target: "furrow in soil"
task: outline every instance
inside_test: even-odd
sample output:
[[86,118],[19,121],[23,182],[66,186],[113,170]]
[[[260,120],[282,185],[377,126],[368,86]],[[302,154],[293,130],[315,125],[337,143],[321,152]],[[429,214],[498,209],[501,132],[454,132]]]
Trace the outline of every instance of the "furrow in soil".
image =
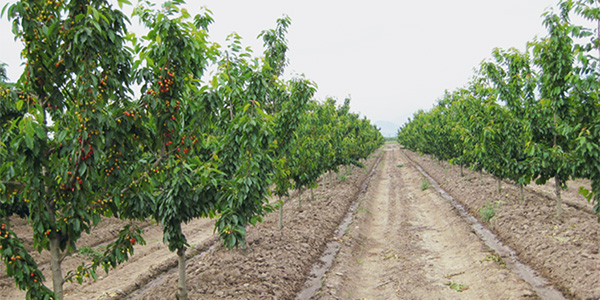
[[343,246],[327,276],[323,287],[315,299],[537,299],[536,295],[531,286],[505,267],[498,255],[485,246],[449,203],[428,186],[428,181],[401,156],[397,145],[386,145],[384,158],[355,215],[355,219],[344,239]]

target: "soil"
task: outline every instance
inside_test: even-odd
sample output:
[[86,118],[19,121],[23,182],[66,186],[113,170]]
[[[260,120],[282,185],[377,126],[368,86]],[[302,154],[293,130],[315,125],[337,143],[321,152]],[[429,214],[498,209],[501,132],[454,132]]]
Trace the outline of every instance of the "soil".
[[[563,194],[565,201],[563,217],[559,220],[554,218],[553,185],[526,187],[526,202],[520,205],[518,188],[504,182],[502,192],[498,194],[495,178],[466,170],[465,176],[460,178],[460,169],[388,144],[365,161],[366,168],[344,168],[331,179],[326,175],[315,190],[305,192],[287,201],[283,207],[283,230],[278,229],[278,213],[269,214],[261,224],[248,228],[247,249],[226,250],[222,247],[213,233],[214,221],[201,218],[185,225],[184,229],[192,247],[186,252],[189,299],[294,299],[301,291],[313,288],[318,291],[311,299],[538,299],[534,289],[504,266],[502,256],[485,246],[454,208],[432,188],[424,188],[425,179],[412,165],[420,165],[447,191],[475,216],[481,218],[481,210],[488,202],[494,205],[495,215],[486,225],[519,254],[520,260],[530,265],[549,280],[570,299],[600,299],[600,227],[589,203],[576,193],[577,185],[590,185],[585,180],[568,184],[574,187]],[[176,255],[170,252],[162,242],[162,229],[148,221],[142,225],[148,245],[137,245],[132,259],[106,274],[99,274],[100,279],[82,284],[70,283],[65,284],[65,299],[176,299]],[[118,220],[107,219],[80,243],[96,249],[111,239],[123,222]],[[340,245],[332,266],[318,282],[323,284],[320,288],[307,287],[313,267],[324,264],[320,258],[330,241]],[[0,299],[24,299],[24,294],[2,273],[0,277]],[[358,200],[358,205],[349,228],[341,238],[336,238],[335,232],[349,210]],[[86,257],[77,253],[65,259],[63,266],[65,271],[75,269]],[[21,220],[12,220],[13,229],[21,236],[27,236],[27,226]],[[37,255],[45,271],[49,272],[47,251]],[[372,167],[376,167],[374,175],[370,177]]]
[[471,214],[482,220],[482,208],[489,203],[495,206],[495,216],[486,224],[501,240],[515,251],[523,262],[529,265],[549,280],[567,297],[573,299],[600,299],[600,224],[597,217],[592,211],[592,205],[576,192],[581,185],[589,188],[589,181],[577,180],[568,182],[569,189],[563,192],[563,213],[560,219],[555,217],[556,213],[553,180],[541,186],[533,184],[525,188],[525,202],[520,204],[519,190],[515,185],[504,182],[500,194],[497,190],[497,181],[493,176],[465,170],[464,178],[460,176],[460,167],[441,162],[424,155],[420,156],[412,152],[403,150],[409,157],[422,167],[448,192],[465,206]]
[[344,238],[343,246],[333,266],[327,274],[324,286],[316,299],[535,299],[535,293],[529,285],[502,265],[501,257],[486,247],[447,201],[431,188],[424,186],[425,179],[400,152],[397,146],[387,145],[384,159],[371,186],[362,198],[353,223]]

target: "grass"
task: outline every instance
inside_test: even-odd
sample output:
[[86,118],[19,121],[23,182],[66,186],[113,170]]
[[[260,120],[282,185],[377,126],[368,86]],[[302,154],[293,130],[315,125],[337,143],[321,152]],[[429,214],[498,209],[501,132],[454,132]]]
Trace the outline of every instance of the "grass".
[[429,188],[430,186],[430,184],[428,180],[424,180],[421,185],[421,190],[423,191]]

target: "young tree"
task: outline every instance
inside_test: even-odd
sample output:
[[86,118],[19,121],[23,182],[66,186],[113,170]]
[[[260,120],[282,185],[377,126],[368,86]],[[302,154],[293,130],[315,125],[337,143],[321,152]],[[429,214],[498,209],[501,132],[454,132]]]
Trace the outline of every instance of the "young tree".
[[[14,87],[4,87],[0,104],[0,130],[2,134],[0,146],[0,198],[4,204],[27,215],[28,223],[33,229],[33,245],[38,251],[50,250],[53,292],[43,286],[43,277],[24,247],[21,238],[13,234],[5,214],[2,227],[3,235],[0,254],[18,287],[27,290],[27,297],[33,299],[63,298],[63,284],[65,280],[61,266],[62,259],[76,250],[76,244],[82,233],[89,232],[100,220],[103,215],[109,216],[117,212],[114,204],[105,201],[110,193],[105,184],[110,176],[105,170],[111,167],[111,152],[127,143],[128,128],[118,125],[119,111],[129,104],[127,97],[130,82],[131,54],[125,46],[126,17],[106,1],[22,1],[3,8],[13,23],[13,34],[25,44],[22,56],[25,61],[25,71]],[[76,279],[81,282],[83,276],[95,276],[95,268],[101,265],[107,268],[123,261],[133,251],[131,237],[136,237],[141,241],[138,229],[129,226],[124,228],[115,242],[107,247],[107,251],[89,268],[79,267],[76,273],[67,273],[66,279]]]
[[[187,299],[185,268],[186,237],[181,230],[181,224],[200,217],[217,217],[216,228],[225,247],[245,246],[245,226],[260,221],[264,213],[271,211],[267,198],[275,168],[277,151],[290,140],[307,99],[311,97],[313,89],[308,81],[296,80],[286,85],[279,80],[281,59],[279,51],[284,40],[282,36],[270,37],[264,63],[243,49],[239,37],[231,34],[228,49],[218,54],[217,47],[207,42],[207,27],[212,21],[209,14],[197,15],[192,22],[186,10],[178,7],[183,1],[165,2],[161,10],[154,10],[148,1],[134,12],[150,30],[143,45],[138,46],[140,61],[136,64],[145,65],[137,74],[143,83],[140,110],[131,113],[140,114],[147,123],[147,134],[143,138],[143,160],[147,165],[146,170],[140,169],[131,194],[124,203],[127,207],[128,217],[137,218],[153,217],[163,226],[164,240],[170,250],[177,252],[179,265],[178,299]],[[216,59],[219,66],[208,87],[203,85],[200,80],[207,64]],[[290,19],[279,19],[275,35],[284,34]],[[279,43],[272,42],[271,38],[278,39]]]
[[572,148],[572,133],[569,127],[574,123],[573,116],[574,103],[571,94],[574,84],[574,48],[573,41],[569,34],[568,16],[565,11],[558,15],[550,11],[545,14],[543,23],[548,30],[548,35],[544,40],[532,43],[533,47],[533,61],[540,68],[538,85],[541,99],[528,113],[527,117],[531,120],[532,138],[535,143],[531,149],[530,154],[536,158],[538,168],[533,176],[538,178],[535,183],[542,184],[554,176],[556,188],[556,216],[560,217],[562,210],[561,189],[565,188],[565,183],[573,173],[569,165]]
[[[234,36],[233,44],[223,56],[219,71],[213,80],[213,88],[205,96],[221,103],[228,108],[217,115],[217,131],[224,144],[219,156],[222,164],[220,169],[230,185],[219,198],[220,217],[216,225],[226,246],[231,247],[239,245],[245,246],[245,226],[260,221],[265,213],[274,210],[268,202],[269,188],[277,179],[279,193],[288,187],[284,182],[286,177],[285,170],[278,169],[286,158],[286,154],[295,138],[295,132],[308,101],[314,93],[314,87],[310,81],[302,79],[294,79],[285,84],[279,78],[281,70],[282,55],[279,51],[287,48],[278,43],[266,42],[264,65],[257,59],[247,59],[250,55],[241,51],[239,39]],[[282,18],[277,21],[276,35],[284,34],[290,19]],[[276,37],[280,42],[284,41],[283,36]]]
[[136,110],[123,112],[127,118],[142,118],[146,133],[139,137],[141,157],[145,167],[135,170],[130,190],[124,196],[121,207],[124,217],[142,219],[152,216],[163,227],[163,238],[169,249],[177,253],[179,275],[178,298],[187,300],[187,289],[185,273],[186,263],[185,254],[188,244],[181,225],[199,217],[213,217],[216,213],[221,176],[217,154],[221,142],[211,133],[213,125],[205,115],[214,112],[205,110],[200,100],[202,88],[200,79],[209,63],[216,57],[216,48],[207,41],[207,31],[212,19],[208,11],[192,18],[185,8],[179,8],[183,1],[169,1],[164,3],[160,9],[154,9],[150,1],[145,1],[133,11],[150,31],[136,45],[139,59],[135,64],[141,67],[137,72],[137,77],[142,86],[142,95]]
[[574,152],[576,163],[571,166],[575,176],[591,179],[592,183],[592,190],[590,191],[580,186],[580,192],[590,200],[595,202],[594,209],[600,216],[600,170],[596,167],[600,162],[600,114],[600,79],[599,59],[600,47],[600,12],[597,1],[587,0],[578,1],[563,1],[559,3],[564,15],[574,13],[598,25],[592,29],[572,24],[569,29],[572,36],[580,41],[589,39],[589,42],[575,45],[574,53],[577,63],[575,69],[576,76],[573,76],[574,88],[571,92],[575,106],[574,119],[577,123],[572,124],[572,130],[575,135],[574,146]]
[[530,163],[532,159],[528,154],[526,147],[531,144],[531,136],[528,112],[535,103],[535,93],[536,83],[531,66],[530,58],[527,52],[522,53],[515,49],[504,50],[496,48],[492,53],[495,62],[486,62],[482,64],[481,71],[492,83],[498,94],[499,100],[505,103],[507,110],[505,111],[506,117],[499,131],[506,135],[503,142],[505,146],[501,154],[505,161],[506,177],[514,181],[519,186],[521,201],[524,200],[523,186],[530,183],[536,167]]

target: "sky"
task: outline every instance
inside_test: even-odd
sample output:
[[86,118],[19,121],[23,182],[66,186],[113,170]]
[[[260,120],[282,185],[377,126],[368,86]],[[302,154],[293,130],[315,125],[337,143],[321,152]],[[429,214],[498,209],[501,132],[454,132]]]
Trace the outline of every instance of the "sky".
[[[234,31],[243,37],[244,44],[253,48],[256,55],[262,54],[262,41],[256,38],[262,30],[274,28],[276,19],[288,14],[292,21],[287,37],[289,48],[289,63],[284,76],[289,79],[296,74],[302,74],[317,84],[318,90],[315,97],[320,100],[333,96],[341,104],[346,97],[351,96],[351,110],[375,122],[389,122],[401,126],[418,109],[430,109],[444,93],[465,86],[474,74],[474,69],[484,60],[489,59],[494,47],[525,49],[527,42],[547,34],[540,15],[548,8],[555,6],[558,0],[436,0],[423,1],[355,0],[350,1],[326,0],[187,0],[186,8],[192,13],[199,11],[200,6],[212,10],[215,21],[209,28],[210,39],[224,46],[226,36]],[[0,21],[0,62],[7,63],[9,80],[16,81],[22,71],[20,56],[21,44],[14,41],[10,24],[4,15]],[[0,0],[0,9],[5,3],[14,1]]]

